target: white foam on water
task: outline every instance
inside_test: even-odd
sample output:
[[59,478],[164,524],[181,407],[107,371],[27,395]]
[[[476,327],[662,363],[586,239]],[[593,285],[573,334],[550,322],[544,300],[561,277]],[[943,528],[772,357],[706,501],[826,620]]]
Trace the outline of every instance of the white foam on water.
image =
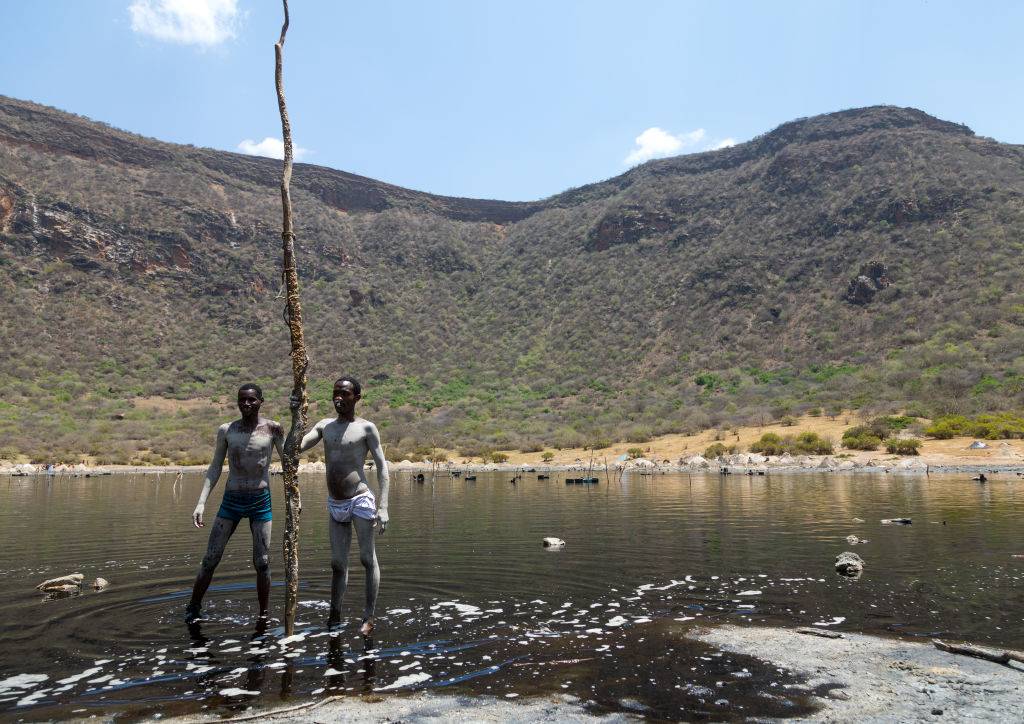
[[421,667],[421,662],[417,660],[403,666],[399,667],[399,670],[402,671],[412,668]]
[[0,681],[0,692],[12,689],[24,689],[33,687],[37,684],[47,680],[49,676],[45,674],[19,674]]
[[599,628],[591,628],[585,630],[585,633],[598,634],[604,634],[605,632],[603,629]]
[[827,622],[823,621],[816,622],[811,625],[825,627],[839,624],[844,622],[847,619],[844,617],[833,617],[833,619]]
[[606,623],[607,626],[614,627],[622,626],[624,624],[628,622],[628,620],[621,616],[615,616]]
[[330,609],[330,602],[323,600],[306,600],[304,601],[299,601],[297,605],[305,608],[320,609]]
[[88,679],[87,683],[94,684],[101,683],[105,683],[113,678],[113,674],[109,674],[89,680]]
[[387,614],[392,615],[400,615],[412,613],[412,609],[402,608],[391,609],[386,611]]
[[288,644],[298,642],[304,640],[308,634],[304,631],[303,633],[295,634],[291,636],[288,636],[279,640],[278,643],[282,647]]
[[16,703],[19,707],[33,704],[44,696],[50,690],[46,689],[42,689],[32,693],[21,699]]
[[743,591],[736,594],[736,595],[741,596],[747,596],[762,595],[762,591],[758,590],[746,590],[748,591]]
[[94,675],[103,669],[99,666],[95,666],[75,675],[73,675],[57,681],[58,684],[71,684],[80,680]]
[[431,607],[431,610],[435,610],[441,606],[454,607],[462,616],[471,615],[480,615],[482,610],[475,606],[454,601],[443,601]]
[[634,619],[633,623],[644,623],[651,622],[652,619],[651,619],[647,617],[639,617]]
[[258,691],[251,691],[238,688],[227,688],[219,691],[219,695],[232,697],[235,696],[257,696],[261,693]]
[[400,677],[390,684],[382,687],[378,687],[373,690],[377,691],[381,691],[397,689],[421,683],[431,679],[431,675],[425,672],[418,672]]
[[691,620],[695,620],[695,617],[687,616],[682,616],[684,617],[680,617],[673,619],[676,621],[683,622]]
[[338,675],[344,672],[337,670],[330,666],[324,673],[324,677]]

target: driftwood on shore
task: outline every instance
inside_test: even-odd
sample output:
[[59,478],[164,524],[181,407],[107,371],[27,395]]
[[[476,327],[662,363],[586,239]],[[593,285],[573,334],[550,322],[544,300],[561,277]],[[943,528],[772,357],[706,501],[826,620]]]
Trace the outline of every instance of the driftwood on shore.
[[54,590],[62,591],[67,586],[80,587],[84,579],[84,575],[80,573],[75,573],[47,580],[41,583],[36,586],[37,590],[41,590],[45,591]]
[[932,639],[933,645],[940,650],[951,653],[979,658],[1001,664],[1007,665],[1012,661],[1024,664],[1024,653],[1010,650],[993,650],[970,644],[956,644],[945,642],[939,639]]
[[805,627],[796,629],[796,633],[831,639],[840,639],[844,638],[844,634],[837,632],[824,629]]

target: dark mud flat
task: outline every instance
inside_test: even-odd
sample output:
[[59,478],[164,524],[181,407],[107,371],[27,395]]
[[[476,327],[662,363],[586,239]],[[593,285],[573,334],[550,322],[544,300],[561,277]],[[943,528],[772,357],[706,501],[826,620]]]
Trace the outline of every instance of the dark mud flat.
[[[503,474],[483,474],[472,484],[454,478],[421,485],[399,476],[392,488],[392,526],[377,542],[383,577],[376,639],[367,645],[356,635],[355,622],[338,638],[323,630],[330,580],[322,477],[303,478],[302,582],[296,639],[286,640],[276,623],[267,631],[254,631],[255,598],[249,536],[242,526],[231,542],[206,602],[206,621],[186,628],[182,613],[207,537],[189,522],[201,482],[197,475],[176,480],[149,476],[54,480],[0,479],[0,718],[32,720],[96,716],[134,720],[173,715],[229,716],[343,696],[338,702],[376,701],[379,708],[424,706],[395,716],[426,716],[444,700],[555,707],[560,716],[609,716],[672,720],[807,717],[829,702],[830,682],[754,648],[729,648],[690,636],[691,627],[717,631],[722,624],[822,628],[920,640],[933,635],[1024,649],[1024,572],[1019,525],[1024,513],[1024,486],[1005,480],[981,486],[956,477],[902,478],[840,475],[726,479],[695,476],[638,476],[590,488],[529,479],[511,487]],[[47,601],[33,587],[42,580],[76,571],[111,581],[108,590]],[[868,564],[856,582],[835,575],[831,564],[851,534],[869,541],[853,548]],[[346,610],[353,614],[361,606],[362,572],[354,549]],[[280,523],[275,525],[272,567],[280,583]],[[906,516],[915,520],[911,526],[882,526],[879,519]],[[540,545],[549,534],[568,542],[557,552]],[[280,607],[281,589],[275,586],[272,603]]]

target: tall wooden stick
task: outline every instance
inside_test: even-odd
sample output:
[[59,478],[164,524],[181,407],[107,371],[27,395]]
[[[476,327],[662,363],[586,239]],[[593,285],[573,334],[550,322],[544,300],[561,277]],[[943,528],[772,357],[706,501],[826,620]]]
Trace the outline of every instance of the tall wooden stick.
[[284,161],[281,185],[281,195],[283,215],[283,267],[282,274],[286,288],[286,320],[289,327],[293,376],[292,395],[301,400],[300,406],[292,411],[291,426],[285,442],[282,462],[286,509],[285,533],[283,542],[286,573],[285,606],[285,635],[293,635],[298,593],[298,543],[301,500],[297,482],[300,443],[305,431],[308,402],[306,394],[307,372],[309,360],[304,343],[298,276],[295,263],[293,222],[290,195],[290,183],[293,161],[293,145],[283,86],[282,69],[283,48],[289,23],[288,1],[283,0],[284,18],[279,40],[275,45],[275,83],[282,126],[284,150]]

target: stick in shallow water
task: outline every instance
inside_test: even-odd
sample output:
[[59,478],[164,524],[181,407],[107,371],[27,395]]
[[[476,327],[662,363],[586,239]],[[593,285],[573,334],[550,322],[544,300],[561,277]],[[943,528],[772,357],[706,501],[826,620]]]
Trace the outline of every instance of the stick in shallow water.
[[284,161],[281,184],[281,194],[283,218],[282,243],[283,248],[282,273],[286,289],[285,318],[289,328],[293,376],[292,395],[301,400],[301,404],[292,410],[292,423],[284,445],[282,468],[286,507],[285,533],[283,542],[286,573],[285,600],[285,635],[293,635],[297,603],[298,581],[298,542],[301,501],[297,481],[299,446],[305,431],[308,402],[306,394],[307,372],[309,361],[304,342],[298,276],[295,261],[294,232],[290,194],[290,183],[293,161],[293,145],[283,86],[283,48],[289,24],[288,0],[283,0],[284,19],[279,39],[275,46],[275,84],[282,126],[284,150]]

